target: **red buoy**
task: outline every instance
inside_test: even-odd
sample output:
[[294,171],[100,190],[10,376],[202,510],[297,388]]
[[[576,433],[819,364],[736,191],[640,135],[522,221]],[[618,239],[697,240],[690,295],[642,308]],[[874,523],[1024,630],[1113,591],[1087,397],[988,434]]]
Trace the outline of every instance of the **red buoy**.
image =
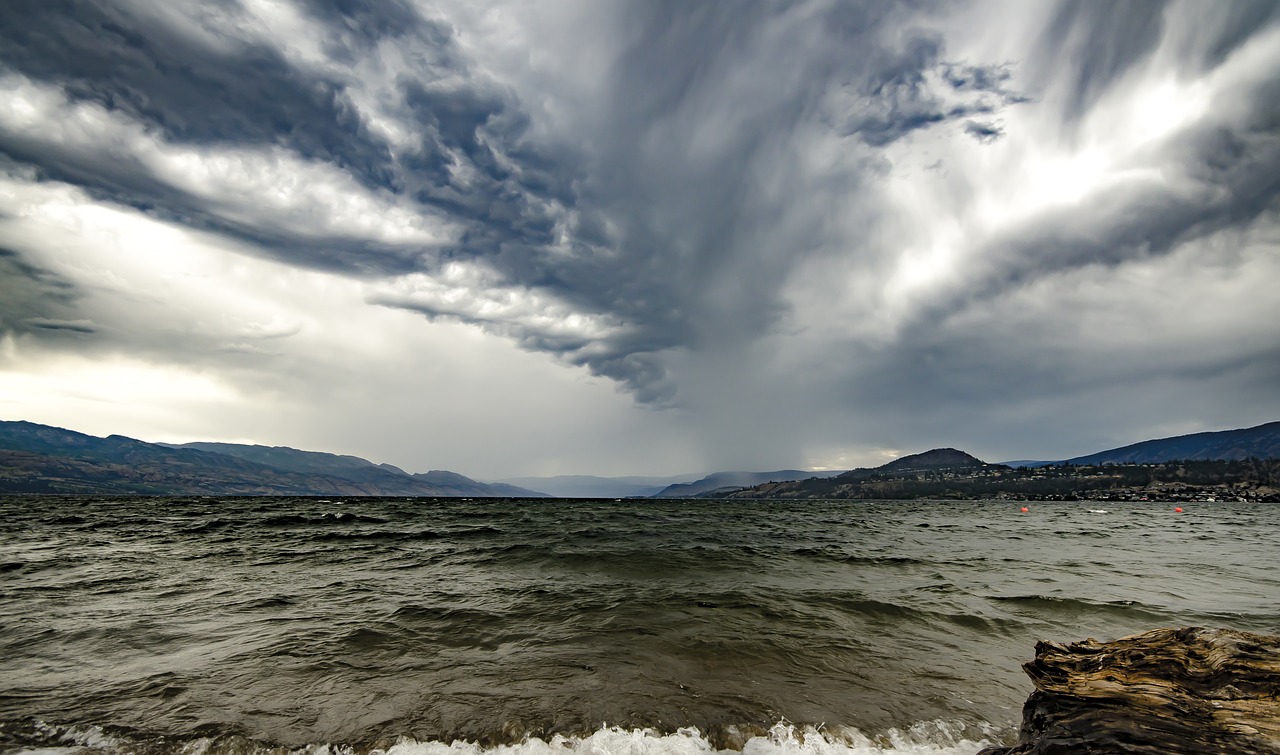
[[1177,513],[1182,513],[1183,511],[1184,510],[1180,507],[1175,507],[1174,511]]
[[1021,512],[1023,513],[1027,513],[1029,511],[1028,507],[1025,507],[1025,506],[1021,508]]

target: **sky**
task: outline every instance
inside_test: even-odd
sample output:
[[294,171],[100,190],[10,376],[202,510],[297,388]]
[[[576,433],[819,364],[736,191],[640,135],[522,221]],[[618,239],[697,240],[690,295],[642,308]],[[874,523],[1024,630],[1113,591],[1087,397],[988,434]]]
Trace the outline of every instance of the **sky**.
[[231,441],[354,454],[414,471],[449,469],[480,479],[557,474],[627,475],[867,466],[935,447],[958,447],[988,461],[1067,458],[1150,438],[1280,420],[1280,7],[1271,0],[1079,2],[524,0],[7,0],[0,24],[0,417],[161,442]]

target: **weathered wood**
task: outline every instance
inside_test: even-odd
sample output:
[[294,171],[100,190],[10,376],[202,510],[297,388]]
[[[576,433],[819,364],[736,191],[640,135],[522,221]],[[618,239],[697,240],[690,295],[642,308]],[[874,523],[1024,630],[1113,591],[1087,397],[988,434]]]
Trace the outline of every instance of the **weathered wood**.
[[1022,666],[1036,687],[1025,704],[1019,741],[1015,746],[987,748],[978,755],[1047,755],[1051,753],[1243,753],[1280,754],[1280,637],[1223,629],[1190,628],[1160,629],[1103,643],[1092,639],[1067,645],[1037,642],[1035,660]]

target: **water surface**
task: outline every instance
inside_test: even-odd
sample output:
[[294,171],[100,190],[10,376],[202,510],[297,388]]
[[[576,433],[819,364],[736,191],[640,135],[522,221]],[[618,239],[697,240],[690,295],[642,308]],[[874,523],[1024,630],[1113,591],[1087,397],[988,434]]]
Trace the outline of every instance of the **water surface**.
[[1164,504],[1041,503],[1024,513],[1008,502],[504,501],[408,499],[10,498],[0,500],[5,531],[0,540],[0,748],[11,750],[192,752],[325,746],[341,749],[495,748],[668,753],[711,749],[966,752],[1013,735],[1030,685],[1019,668],[1037,640],[1108,639],[1161,626],[1206,625],[1275,633],[1280,627],[1280,580],[1266,554],[1280,553],[1280,508],[1263,504],[1185,504],[1181,515]]

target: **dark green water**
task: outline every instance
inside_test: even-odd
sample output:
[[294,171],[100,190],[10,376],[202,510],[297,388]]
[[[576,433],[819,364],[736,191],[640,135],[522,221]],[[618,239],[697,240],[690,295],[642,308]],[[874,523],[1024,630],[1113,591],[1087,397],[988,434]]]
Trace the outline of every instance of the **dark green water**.
[[1165,625],[1209,625],[1275,633],[1280,627],[1280,506],[1188,503],[1180,515],[1164,504],[1042,504],[923,502],[550,501],[8,498],[0,501],[0,747],[7,751],[237,752],[312,745],[422,753],[512,747],[512,752],[703,752],[714,747],[766,752],[970,752],[1014,733],[1030,686],[1019,669],[1037,640],[1108,639]]

